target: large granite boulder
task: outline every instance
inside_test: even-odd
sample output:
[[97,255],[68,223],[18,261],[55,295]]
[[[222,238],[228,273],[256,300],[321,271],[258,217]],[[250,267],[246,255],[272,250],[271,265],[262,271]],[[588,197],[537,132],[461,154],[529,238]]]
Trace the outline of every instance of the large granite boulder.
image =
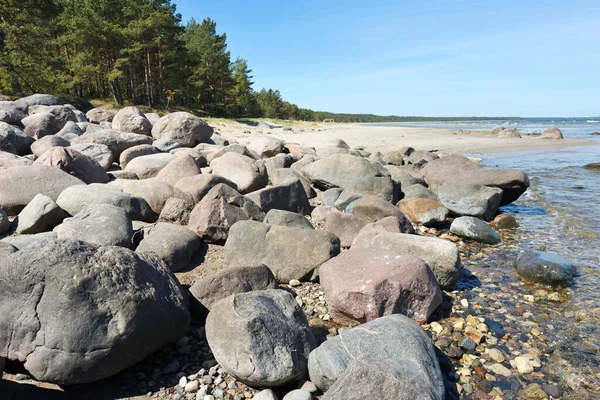
[[20,98],[15,103],[26,109],[29,107],[38,105],[51,106],[60,105],[64,105],[64,101],[56,96],[49,94],[41,94],[37,93],[32,95]]
[[279,282],[286,283],[293,279],[299,280],[316,278],[315,270],[327,260],[339,254],[340,250],[340,241],[335,235],[324,231],[292,228],[265,224],[253,221],[239,221],[232,226],[229,231],[229,236],[225,245],[225,262],[232,266],[254,264],[263,264],[269,267]]
[[335,187],[345,188],[367,177],[377,177],[382,176],[382,173],[366,159],[348,154],[334,154],[327,157],[311,163],[302,168],[302,172],[311,182],[317,188],[324,190]]
[[190,230],[204,240],[210,243],[222,243],[227,240],[229,231],[232,225],[239,221],[246,220],[262,221],[265,215],[258,206],[250,199],[242,195],[234,189],[225,184],[220,183],[213,187],[194,208],[190,215],[188,226]]
[[22,120],[21,121],[24,127],[24,132],[28,135],[36,139],[39,139],[45,136],[56,134],[61,128],[56,120],[55,116],[49,112],[44,112],[30,115]]
[[99,124],[102,122],[112,122],[115,115],[114,111],[96,108],[93,108],[86,113],[86,117],[89,122],[95,124]]
[[408,219],[399,208],[377,196],[365,196],[350,204],[345,210],[370,222],[375,222],[381,219],[392,216],[403,222],[406,232],[410,233],[414,232],[411,222]]
[[58,239],[73,240],[79,240],[99,245],[110,245],[131,248],[131,240],[133,233],[132,222],[128,215],[122,208],[107,204],[96,204],[87,206],[74,216],[66,219],[52,230],[57,234]]
[[188,328],[190,317],[179,284],[164,265],[157,259],[143,259],[130,250],[113,246],[99,246],[87,243],[54,239],[30,246],[4,259],[0,274],[0,357],[22,362],[31,375],[38,380],[68,385],[91,382],[105,378],[133,365],[184,335]]
[[273,209],[285,210],[305,215],[309,215],[312,209],[303,186],[299,179],[293,178],[279,184],[270,186],[247,194],[246,196],[256,203],[265,213]]
[[202,314],[210,310],[215,303],[231,295],[259,290],[274,289],[278,288],[277,282],[270,269],[263,265],[257,265],[253,266],[244,266],[228,268],[221,270],[214,274],[203,277],[195,282],[190,289],[190,293],[197,302],[192,304],[193,307],[198,307],[198,314]]
[[264,223],[272,225],[277,225],[291,227],[303,229],[314,229],[314,228],[310,221],[305,217],[301,214],[283,210],[273,209],[268,211],[263,221]]
[[0,101],[0,122],[7,123],[7,124],[16,125],[20,124],[22,119],[26,118],[28,115],[26,112],[27,106],[23,104],[19,105],[18,103],[9,101]]
[[402,192],[404,196],[404,199],[428,199],[438,201],[437,195],[432,191],[421,184],[413,184],[402,188]]
[[171,161],[175,160],[175,156],[169,153],[159,153],[141,156],[132,159],[123,170],[135,173],[139,179],[144,179],[156,177],[160,171],[168,165]]
[[233,152],[229,152],[218,158],[212,160],[210,164],[212,168],[212,173],[223,177],[235,183],[239,192],[243,194],[252,192],[260,189],[266,186],[268,179],[267,173],[262,162],[258,162],[250,158]]
[[351,214],[339,212],[333,212],[326,215],[323,225],[323,229],[336,235],[340,240],[341,246],[345,248],[350,247],[355,238],[364,226],[367,225],[368,221],[359,216]]
[[312,187],[307,179],[298,172],[292,169],[288,168],[279,168],[277,169],[272,169],[268,170],[268,174],[269,182],[273,185],[277,185],[289,180],[290,179],[295,178],[299,179],[306,193],[308,199],[315,198],[317,195],[315,191]]
[[489,221],[493,219],[498,209],[502,202],[503,191],[496,187],[489,187],[478,184],[462,183],[445,183],[438,186],[438,199],[452,214],[460,216],[470,216],[480,218]]
[[36,165],[54,167],[59,169],[79,179],[87,184],[94,183],[107,183],[110,179],[103,167],[97,162],[70,148],[64,147],[54,147],[49,149],[33,163]]
[[260,158],[268,158],[276,156],[276,155],[284,152],[285,146],[284,142],[278,139],[267,136],[262,136],[255,138],[253,138],[247,146],[248,149],[257,153]]
[[158,172],[157,178],[164,181],[174,187],[175,187],[179,180],[185,177],[196,176],[201,174],[201,170],[196,161],[191,155],[183,154],[182,156],[178,156]]
[[33,234],[50,231],[67,217],[67,214],[49,197],[42,194],[37,194],[32,200],[18,215],[16,232],[20,234]]
[[80,180],[57,168],[41,165],[32,165],[30,166],[15,166],[11,168],[0,171],[0,209],[2,209],[9,215],[16,215],[38,194],[43,194],[55,201],[63,190],[71,186],[85,184]]
[[419,257],[407,255],[401,256],[391,251],[376,249],[350,249],[324,263],[319,270],[320,281],[324,290],[329,312],[336,321],[355,323],[363,323],[386,315],[400,313],[408,316],[420,323],[425,323],[442,301],[442,294],[435,277],[429,267]]
[[213,135],[213,129],[201,119],[187,112],[175,112],[166,115],[158,120],[152,128],[152,136],[156,139],[171,139],[186,147],[193,147],[197,144],[207,140]]
[[399,187],[390,177],[386,176],[380,177],[368,177],[358,178],[352,183],[345,187],[345,191],[353,191],[365,195],[373,195],[378,196],[387,201],[395,204],[398,201]]
[[398,204],[398,207],[403,213],[412,223],[422,225],[428,227],[432,227],[444,222],[449,212],[449,210],[442,204],[434,200],[421,198],[409,198],[401,200]]
[[0,171],[16,166],[23,166],[32,165],[34,162],[27,158],[18,156],[12,153],[7,152],[3,151],[0,151]]
[[224,184],[234,189],[237,189],[237,185],[229,180],[218,175],[210,174],[202,174],[200,175],[190,176],[182,178],[175,184],[175,188],[181,192],[190,196],[195,204],[199,203],[212,188],[219,184]]
[[541,137],[543,139],[557,139],[561,140],[564,139],[563,135],[560,129],[556,127],[551,127],[542,132]]
[[131,220],[138,220],[148,222],[153,222],[156,218],[155,214],[148,204],[143,198],[124,192],[117,188],[100,184],[92,184],[90,185],[79,185],[66,188],[57,198],[56,203],[64,210],[72,216],[76,215],[88,205],[107,204],[119,207],[126,211]]
[[477,218],[464,216],[457,218],[453,221],[450,227],[451,232],[459,236],[474,240],[479,242],[493,245],[499,243],[500,239],[496,231],[485,222]]
[[118,160],[122,152],[129,148],[140,145],[147,144],[152,144],[152,139],[145,135],[126,132],[122,132],[106,129],[93,132],[86,132],[84,135],[71,139],[71,145],[75,145],[87,143],[93,143],[106,145],[110,149],[113,154],[113,159]]
[[[415,372],[403,378],[408,380],[418,374],[419,387],[427,388],[427,393],[433,393],[432,397],[426,396],[422,398],[442,400],[445,392],[443,378],[432,342],[420,326],[406,316],[399,314],[395,314],[376,319],[365,324],[342,332],[337,336],[328,340],[316,349],[312,351],[309,357],[309,368],[310,380],[325,392],[343,375],[352,360],[364,356],[370,356],[378,360],[392,363],[403,371],[410,370]],[[404,384],[410,386],[410,380]]]
[[214,304],[206,320],[206,338],[215,358],[224,369],[238,379],[252,386],[279,386],[306,376],[309,353],[315,348],[316,343],[303,311],[289,292],[275,289],[235,294]]
[[147,136],[151,135],[152,125],[143,113],[135,107],[130,106],[119,110],[113,118],[112,123],[112,128],[118,131],[127,132],[146,135]]
[[570,262],[559,255],[547,252],[535,251],[527,251],[521,253],[516,259],[514,265],[518,274],[527,280],[534,283],[555,287],[564,287],[569,285],[577,273],[576,267]]
[[41,156],[49,149],[53,147],[67,147],[71,144],[66,140],[54,135],[43,136],[41,139],[35,141],[31,146],[31,150],[33,154],[37,157]]
[[105,170],[109,170],[112,166],[113,160],[114,160],[112,152],[108,146],[102,144],[88,143],[82,143],[84,144],[71,145],[70,148],[82,154],[95,161],[102,166]]
[[167,200],[176,194],[176,192],[172,186],[165,182],[157,178],[149,178],[141,180],[117,179],[106,184],[110,187],[117,188],[134,196],[143,198],[156,214],[160,214]]
[[171,271],[175,272],[181,270],[189,264],[193,257],[201,249],[201,242],[197,235],[186,227],[174,224],[160,222],[155,224],[146,226],[143,230],[143,238],[136,249],[136,253],[152,252],[159,256],[159,257]]
[[139,157],[151,155],[159,153],[159,150],[151,144],[141,144],[127,149],[122,152],[119,157],[119,165],[123,170],[127,167],[128,163],[135,159]]
[[416,256],[424,260],[433,272],[441,288],[445,290],[453,290],[459,276],[461,268],[461,264],[458,249],[453,243],[442,239],[401,233],[394,233],[382,232],[363,237],[359,243],[354,243],[352,248],[374,248],[388,250],[392,251],[400,255],[411,255]]

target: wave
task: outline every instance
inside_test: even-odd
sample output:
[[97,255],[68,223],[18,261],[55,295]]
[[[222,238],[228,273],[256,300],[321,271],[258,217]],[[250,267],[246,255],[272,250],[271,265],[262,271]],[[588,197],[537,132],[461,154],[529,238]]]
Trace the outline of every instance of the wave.
[[596,120],[587,120],[586,123],[599,123],[600,121]]

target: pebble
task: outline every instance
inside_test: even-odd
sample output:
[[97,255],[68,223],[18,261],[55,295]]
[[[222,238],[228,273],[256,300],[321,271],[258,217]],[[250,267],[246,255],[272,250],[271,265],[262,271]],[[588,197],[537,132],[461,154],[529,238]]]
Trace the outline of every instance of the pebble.
[[184,389],[186,393],[194,393],[198,391],[199,389],[199,382],[196,380],[189,382],[185,385],[185,389]]
[[537,383],[532,383],[523,389],[521,396],[522,398],[531,399],[541,399],[539,400],[545,399],[548,397],[547,395]]
[[188,382],[187,383],[187,379],[186,376],[182,376],[179,380],[179,386],[185,388]]
[[527,374],[533,372],[534,368],[530,361],[527,358],[520,356],[514,359],[515,364],[517,369],[519,373],[523,374]]
[[301,285],[301,282],[299,280],[293,279],[289,281],[289,285],[292,287],[297,287]]
[[469,352],[472,352],[476,350],[477,344],[472,338],[467,336],[463,338],[460,345],[463,349]]
[[223,390],[219,388],[217,388],[212,391],[212,396],[213,394],[214,398],[218,398],[220,399],[224,398],[225,394]]
[[169,375],[174,374],[174,373],[179,371],[180,367],[180,364],[178,360],[175,360],[168,363],[166,367],[162,369],[162,371],[165,375]]
[[497,349],[493,348],[490,348],[488,352],[488,357],[489,355],[490,359],[498,363],[502,363],[505,359],[504,354],[503,356],[502,352]]
[[489,370],[496,374],[501,375],[505,377],[509,377],[512,376],[512,372],[507,368],[498,362],[497,364],[492,364],[488,366],[486,366],[488,370]]

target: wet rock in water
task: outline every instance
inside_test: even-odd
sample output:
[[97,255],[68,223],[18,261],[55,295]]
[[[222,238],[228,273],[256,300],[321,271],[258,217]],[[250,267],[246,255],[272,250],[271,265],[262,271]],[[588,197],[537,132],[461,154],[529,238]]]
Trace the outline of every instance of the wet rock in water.
[[380,233],[374,233],[371,237],[367,237],[359,243],[355,243],[353,248],[374,248],[392,251],[400,255],[412,255],[422,258],[432,270],[441,288],[445,290],[453,290],[459,276],[461,268],[461,264],[458,249],[454,244],[442,239],[399,233],[391,233],[384,232]]
[[227,240],[230,229],[236,222],[249,219],[258,221],[262,221],[265,215],[259,207],[250,199],[242,195],[232,188],[225,184],[219,183],[210,190],[194,208],[191,213],[188,224],[189,229],[204,240],[210,243],[221,243]]
[[576,274],[576,269],[574,265],[560,256],[549,252],[533,251],[527,251],[520,254],[515,261],[514,265],[519,275],[532,282],[553,287],[563,287],[569,285]]
[[266,215],[264,219],[264,223],[273,225],[277,225],[290,227],[304,229],[315,229],[311,223],[307,218],[300,214],[284,210],[272,209]]
[[206,141],[213,135],[214,130],[204,120],[186,112],[175,112],[166,115],[158,120],[151,129],[151,133],[154,139],[171,139],[176,141],[185,147],[192,147],[199,143]]
[[390,251],[375,249],[351,249],[329,260],[319,268],[320,281],[324,290],[329,311],[336,321],[364,322],[370,321],[385,315],[400,313],[408,316],[421,323],[425,322],[441,303],[442,294],[434,275],[428,266],[420,258],[413,256],[402,256]]
[[55,239],[31,246],[8,257],[0,270],[0,312],[3,317],[0,321],[0,356],[24,363],[24,367],[38,380],[62,384],[79,384],[103,379],[135,364],[169,343],[177,340],[184,335],[188,328],[190,316],[178,283],[162,263],[156,259],[142,259],[131,250],[113,246],[98,246],[77,241],[65,241]]
[[201,242],[197,235],[186,227],[168,223],[160,222],[153,225],[150,225],[143,229],[143,238],[136,249],[137,253],[151,252],[155,254],[174,272],[181,270],[189,264],[192,258],[199,250],[201,246]]
[[[388,366],[392,364],[403,373],[394,374],[404,387],[417,387],[424,393],[431,394],[434,399],[443,399],[444,391],[444,383],[433,344],[419,325],[407,317],[400,314],[395,314],[376,319],[363,325],[343,331],[337,336],[329,339],[312,352],[309,357],[309,374],[312,382],[325,392],[331,389],[340,390],[352,383],[353,379],[344,379],[344,374],[352,360],[367,356]],[[362,379],[365,385],[373,390],[385,390],[386,385],[376,385],[380,380],[375,380],[374,385]],[[379,363],[375,363],[377,375],[386,373],[390,367],[384,367]],[[357,380],[359,376],[372,377],[373,373],[363,374],[353,373],[353,378]],[[364,395],[364,389],[355,386],[355,390],[360,390]],[[331,396],[328,398],[344,398]],[[338,386],[337,380],[342,380]]]
[[600,163],[591,163],[583,166],[584,169],[591,170],[600,170]]
[[445,206],[434,200],[419,198],[407,198],[398,202],[398,207],[408,218],[411,222],[428,227],[436,226],[445,221],[445,219],[449,212]]
[[192,304],[193,308],[200,312],[196,314],[203,314],[203,309],[210,310],[215,303],[231,295],[253,291],[278,288],[277,281],[269,268],[263,265],[258,265],[254,266],[247,266],[227,268],[211,275],[203,277],[191,286],[190,292],[199,305]]
[[485,222],[477,218],[466,216],[468,217],[457,217],[452,223],[449,230],[456,235],[468,238],[482,243],[495,245],[499,243],[500,239],[497,233]]
[[[42,232],[51,231],[54,227],[62,222],[67,216],[65,212],[49,197],[39,193],[18,215],[16,232],[20,234],[33,234]],[[0,234],[2,230],[0,226]]]
[[59,239],[79,240],[99,245],[110,245],[131,248],[131,239],[133,234],[132,223],[128,215],[122,208],[106,204],[95,204],[84,207],[77,215],[67,219],[53,229]]
[[231,266],[254,264],[263,264],[269,267],[280,283],[286,283],[293,279],[301,280],[314,278],[314,270],[331,258],[339,254],[340,250],[340,239],[328,232],[317,230],[300,229],[266,224],[253,221],[239,221],[233,225],[229,231],[229,236],[225,245],[225,261]]
[[541,137],[543,139],[564,139],[563,135],[560,129],[556,127],[551,127],[542,132]]
[[509,214],[499,214],[490,222],[490,226],[491,226],[495,229],[516,229],[519,225],[515,218]]
[[444,183],[438,187],[438,197],[440,202],[445,206],[454,214],[460,216],[470,216],[484,219],[489,221],[494,217],[502,201],[502,190],[498,188],[484,186],[477,184],[453,183]]
[[302,173],[309,179],[314,186],[322,190],[329,189],[335,187],[345,188],[366,177],[377,177],[382,176],[380,171],[367,160],[363,158],[347,154],[334,154],[309,164],[302,169]]
[[300,307],[289,292],[276,289],[271,289],[232,295],[214,304],[207,318],[206,325],[206,337],[215,358],[226,371],[247,384],[255,386],[278,386],[302,377],[306,374],[309,353],[317,346],[305,316]]
[[147,136],[151,135],[152,125],[150,122],[140,110],[135,107],[130,106],[119,110],[113,118],[112,123],[112,128],[118,131],[131,133],[142,134]]
[[262,189],[246,194],[246,197],[253,201],[265,212],[275,209],[284,210],[299,213],[305,215],[309,215],[312,210],[304,188],[298,178],[292,178],[277,185],[268,186]]

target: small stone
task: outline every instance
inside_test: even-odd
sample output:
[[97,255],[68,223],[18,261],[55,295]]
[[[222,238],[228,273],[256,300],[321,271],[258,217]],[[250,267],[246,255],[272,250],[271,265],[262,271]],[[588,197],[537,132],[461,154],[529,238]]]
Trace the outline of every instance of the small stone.
[[497,349],[493,348],[492,348],[488,350],[488,354],[491,360],[496,361],[494,362],[502,363],[505,359],[505,358],[501,351]]
[[470,326],[469,326],[464,330],[464,334],[474,340],[478,345],[479,342],[480,344],[483,337],[483,333],[478,330],[477,329]]
[[520,356],[515,358],[515,364],[517,369],[519,373],[523,374],[527,374],[533,372],[533,367],[531,363],[526,357]]
[[503,365],[499,363],[495,364],[493,364],[486,366],[487,369],[498,375],[501,375],[505,377],[509,377],[512,376],[512,372],[507,368]]
[[440,334],[443,330],[444,329],[442,325],[435,321],[430,324],[431,329],[438,334]]
[[477,342],[472,339],[471,337],[467,336],[466,335],[461,342],[460,347],[469,352],[474,352],[477,346]]
[[554,293],[550,293],[547,297],[548,300],[551,301],[555,302],[559,302],[561,301],[560,296],[561,295],[557,292],[552,292]]
[[208,395],[204,396],[203,400],[215,400],[215,397],[212,395]]
[[301,382],[300,381],[301,385],[299,385],[299,388],[306,391],[310,393],[316,393],[318,389],[316,385],[313,382],[309,381],[304,381],[303,383]]
[[301,285],[301,282],[299,280],[295,279],[292,279],[289,281],[289,285],[292,287],[296,287]]
[[469,303],[467,299],[461,299],[460,302],[462,306],[462,307],[467,308],[469,307]]
[[217,388],[213,390],[212,394],[214,397],[215,398],[221,399],[224,398],[225,394],[225,393],[222,389],[218,388]]
[[184,389],[186,393],[194,393],[198,391],[199,389],[199,382],[195,380],[190,382],[189,382],[186,384]]
[[20,381],[27,380],[31,378],[29,376],[24,374],[19,373],[15,375],[15,380]]
[[525,387],[521,393],[520,398],[531,399],[546,399],[547,395],[537,383],[533,383]]
[[165,375],[169,375],[173,374],[178,371],[179,371],[180,367],[180,364],[178,360],[173,360],[175,361],[170,362],[166,367],[162,369],[162,371]]
[[535,302],[535,297],[532,295],[524,295],[524,299],[529,302]]
[[187,385],[187,380],[186,376],[182,376],[179,380],[179,386],[183,388]]
[[457,359],[463,356],[463,352],[460,348],[453,346],[449,348],[447,352],[447,356],[451,358],[455,358]]

